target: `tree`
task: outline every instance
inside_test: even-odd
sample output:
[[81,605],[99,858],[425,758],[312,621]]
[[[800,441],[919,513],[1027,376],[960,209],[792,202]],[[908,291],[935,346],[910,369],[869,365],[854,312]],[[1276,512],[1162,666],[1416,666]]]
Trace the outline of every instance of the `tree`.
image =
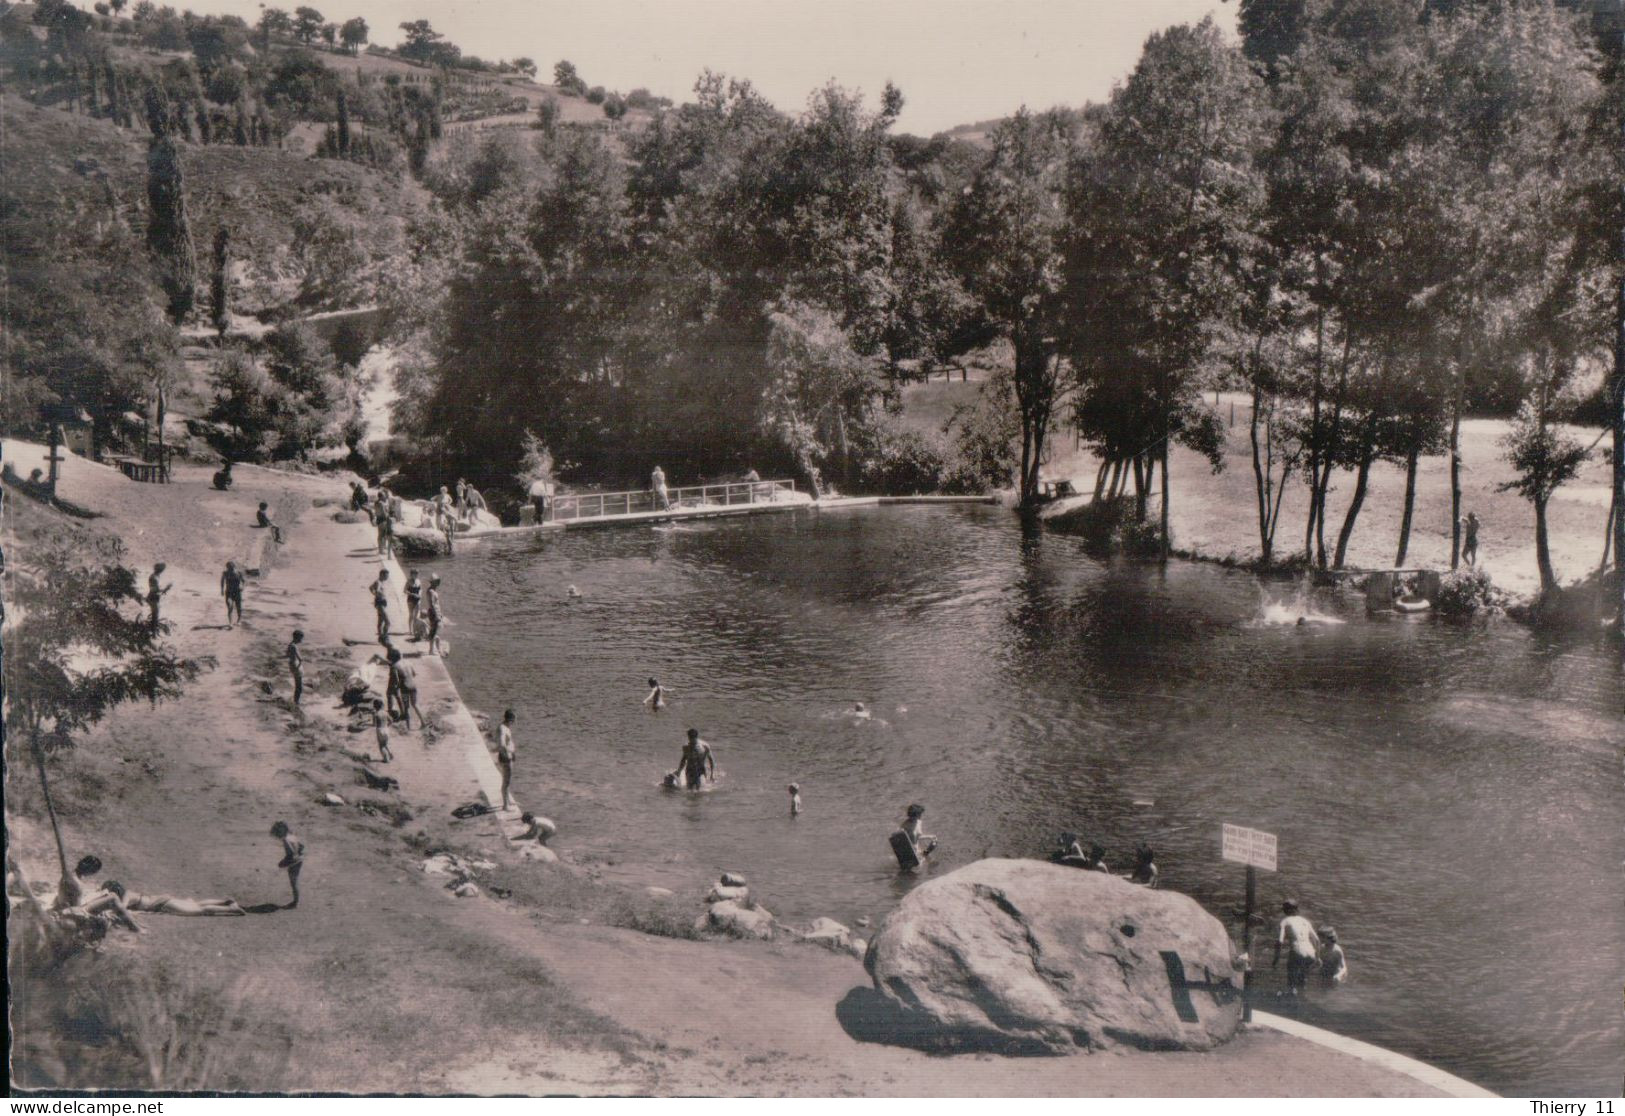
[[311,44],[321,33],[325,18],[320,11],[309,6],[299,6],[294,11],[292,28],[295,37],[307,45]]
[[[168,299],[168,312],[171,322],[178,328],[195,305],[196,260],[186,208],[185,186],[178,151],[162,124],[163,115],[155,93],[149,89],[149,110],[156,133],[150,142],[148,157],[148,197],[149,203],[148,246],[156,263],[161,285]],[[165,452],[164,432],[167,404],[167,383],[161,374],[155,382],[159,455]]]
[[539,103],[537,110],[537,126],[545,136],[551,138],[555,132],[561,111],[556,98],[550,95],[545,95]]
[[399,54],[403,57],[426,64],[431,63],[436,56],[437,50],[445,36],[434,30],[427,19],[419,19],[414,21],[404,22],[398,25],[405,35],[405,41],[397,48]]
[[340,157],[348,157],[351,145],[350,125],[346,94],[341,89],[336,97],[337,115],[335,138],[337,152]]
[[1515,491],[1531,502],[1535,515],[1536,556],[1543,596],[1555,593],[1559,588],[1550,553],[1547,511],[1550,498],[1561,485],[1573,478],[1590,454],[1590,448],[1553,428],[1551,422],[1554,397],[1549,384],[1543,384],[1524,407],[1501,443],[1506,450],[1506,457],[1518,474],[1515,479],[1498,486],[1498,491]]
[[354,55],[358,55],[361,47],[367,43],[369,34],[369,27],[364,18],[358,16],[345,21],[339,29],[339,37],[344,46]]
[[160,639],[172,629],[168,621],[155,626],[141,613],[142,599],[134,572],[118,564],[83,565],[69,544],[37,544],[13,553],[7,572],[8,622],[5,632],[6,747],[25,749],[38,777],[64,880],[69,876],[68,857],[50,788],[47,757],[73,747],[76,737],[121,704],[143,699],[153,702],[180,695],[182,684],[195,678],[212,660],[183,658]]
[[514,71],[532,80],[536,78],[538,71],[538,67],[534,60],[528,57],[519,57],[512,60],[511,65]]
[[1022,440],[1019,489],[1022,506],[1031,506],[1037,499],[1046,438],[1060,396],[1063,369],[1058,351],[1056,332],[1062,274],[1063,213],[1060,194],[1073,136],[1066,120],[1056,113],[1034,115],[1023,109],[996,127],[989,138],[992,148],[972,182],[948,212],[943,240],[948,258],[990,329],[1009,340],[1014,352],[1013,386],[1020,416]]
[[1203,369],[1216,355],[1215,338],[1239,321],[1248,303],[1247,271],[1258,246],[1257,225],[1265,195],[1254,161],[1265,137],[1262,86],[1238,52],[1226,44],[1210,19],[1151,35],[1129,80],[1116,91],[1100,126],[1099,143],[1077,162],[1067,207],[1074,232],[1068,247],[1067,337],[1086,399],[1102,392],[1142,420],[1116,437],[1127,435],[1133,461],[1159,465],[1161,476],[1160,532],[1164,560],[1170,548],[1169,451],[1175,441],[1185,442],[1220,468],[1221,432],[1197,399]]
[[581,95],[587,92],[586,82],[578,75],[575,65],[567,60],[561,60],[554,66],[554,79],[553,84],[568,94]]
[[223,341],[230,324],[229,309],[229,230],[222,224],[216,231],[213,246],[213,268],[211,276],[211,321],[217,332],[217,336]]
[[268,49],[272,35],[288,36],[294,33],[294,21],[286,11],[278,8],[264,8],[256,26],[260,33],[261,49]]

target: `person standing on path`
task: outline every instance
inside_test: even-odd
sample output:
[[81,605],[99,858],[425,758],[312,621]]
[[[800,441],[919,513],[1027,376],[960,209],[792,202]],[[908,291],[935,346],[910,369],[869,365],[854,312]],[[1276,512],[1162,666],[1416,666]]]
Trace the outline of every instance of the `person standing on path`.
[[550,482],[544,478],[537,478],[530,483],[527,494],[535,510],[535,521],[538,526],[545,522],[546,508],[546,502],[550,492]]
[[148,580],[148,589],[146,601],[150,609],[150,624],[155,631],[160,625],[160,611],[161,599],[171,589],[173,585],[160,585],[160,575],[164,573],[167,568],[166,564],[162,562],[156,563]]
[[651,475],[651,487],[654,497],[655,506],[661,510],[669,509],[670,504],[665,475],[661,467],[657,464],[653,469]]
[[283,841],[284,855],[276,867],[286,869],[293,898],[284,909],[296,909],[299,901],[298,879],[302,869],[305,851],[304,845],[291,831],[286,822],[280,820],[271,827],[270,835]]
[[296,706],[300,704],[303,690],[303,661],[300,646],[304,638],[304,631],[296,629],[292,634],[290,642],[286,649],[286,656],[293,681],[293,702]]
[[502,724],[498,727],[496,759],[501,777],[501,810],[506,811],[511,808],[510,793],[515,755],[515,747],[512,730],[516,717],[514,710],[510,708],[504,711]]
[[432,574],[425,599],[428,625],[429,649],[432,654],[444,655],[439,638],[439,629],[441,621],[439,586],[441,578]]
[[1298,996],[1302,994],[1307,982],[1308,975],[1317,962],[1321,941],[1315,929],[1308,919],[1300,914],[1297,902],[1289,898],[1282,902],[1282,917],[1277,936],[1272,967],[1278,966],[1283,948],[1288,948],[1287,995]]
[[401,717],[407,730],[411,728],[411,712],[417,712],[421,728],[425,720],[417,704],[417,691],[415,675],[410,665],[404,661],[400,651],[391,649],[388,653],[387,659]]
[[378,552],[383,559],[388,560],[393,557],[393,524],[390,501],[387,490],[381,488],[380,495],[374,510],[374,522],[376,527]]
[[243,590],[244,578],[234,560],[228,560],[222,575],[220,585],[226,607],[228,628],[232,627],[234,622],[242,623]]
[[375,580],[369,586],[376,614],[376,636],[381,640],[390,634],[390,623],[388,614],[387,585],[389,572],[386,568],[380,570]]
[[420,638],[418,628],[418,619],[421,609],[423,586],[417,570],[414,568],[409,571],[409,576],[404,588],[404,592],[407,605],[407,624],[409,641],[416,641]]
[[1475,512],[1468,512],[1464,522],[1464,534],[1462,552],[1463,561],[1469,566],[1475,568],[1479,545],[1478,535],[1479,531],[1479,521]]

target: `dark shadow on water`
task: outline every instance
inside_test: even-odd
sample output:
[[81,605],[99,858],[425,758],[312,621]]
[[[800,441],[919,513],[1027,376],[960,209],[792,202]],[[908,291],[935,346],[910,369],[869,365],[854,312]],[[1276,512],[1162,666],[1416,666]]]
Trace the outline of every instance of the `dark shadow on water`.
[[263,915],[275,913],[283,909],[281,904],[269,902],[245,906],[242,909],[247,913],[253,915]]

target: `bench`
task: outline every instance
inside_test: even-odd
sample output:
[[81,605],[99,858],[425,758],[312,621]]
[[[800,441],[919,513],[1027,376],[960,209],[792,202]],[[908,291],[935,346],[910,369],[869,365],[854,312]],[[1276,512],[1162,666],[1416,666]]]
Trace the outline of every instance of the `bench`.
[[138,482],[153,483],[168,483],[170,479],[168,467],[163,462],[149,462],[130,458],[120,457],[112,459],[118,468],[129,478]]

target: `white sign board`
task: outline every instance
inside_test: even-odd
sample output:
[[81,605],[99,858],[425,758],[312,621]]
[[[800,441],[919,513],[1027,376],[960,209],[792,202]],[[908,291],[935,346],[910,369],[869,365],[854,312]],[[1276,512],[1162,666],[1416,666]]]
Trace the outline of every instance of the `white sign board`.
[[1248,865],[1269,871],[1277,871],[1277,836],[1271,833],[1225,823],[1222,827],[1222,859]]

